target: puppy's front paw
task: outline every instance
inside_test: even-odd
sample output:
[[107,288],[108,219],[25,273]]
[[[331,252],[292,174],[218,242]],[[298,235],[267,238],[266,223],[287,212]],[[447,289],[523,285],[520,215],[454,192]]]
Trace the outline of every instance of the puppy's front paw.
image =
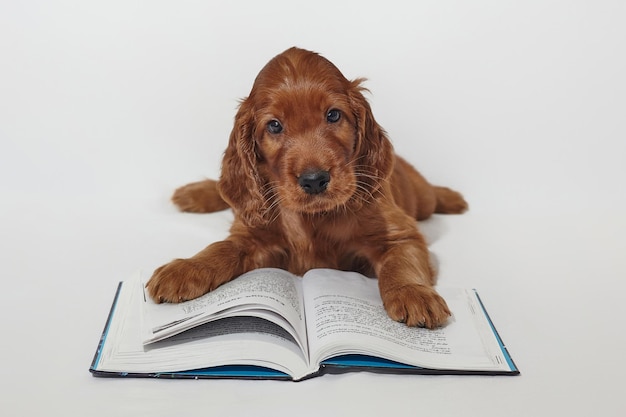
[[451,314],[444,299],[431,287],[414,284],[409,284],[401,287],[388,290],[381,294],[386,311],[391,318],[396,321],[405,323],[409,326],[425,327],[431,329],[444,325],[448,318]]
[[147,284],[146,287],[151,297],[156,303],[167,302],[177,303],[197,298],[213,289],[212,276],[211,270],[203,263],[199,261],[190,259],[177,259],[157,269]]

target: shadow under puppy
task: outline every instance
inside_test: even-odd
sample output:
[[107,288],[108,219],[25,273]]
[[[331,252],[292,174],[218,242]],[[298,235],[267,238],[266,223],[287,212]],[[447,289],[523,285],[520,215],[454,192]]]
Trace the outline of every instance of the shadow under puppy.
[[418,230],[416,220],[426,219],[433,213],[463,213],[468,205],[459,193],[444,187],[432,186],[406,161],[395,155],[385,132],[377,123],[363,94],[362,79],[347,80],[331,62],[315,53],[297,48],[291,48],[272,59],[259,73],[248,97],[241,102],[224,157],[219,181],[207,180],[186,185],[176,190],[173,200],[181,210],[202,213],[232,208],[234,219],[229,236],[223,241],[213,243],[191,258],[175,260],[157,269],[147,284],[148,292],[156,302],[180,302],[198,297],[250,270],[263,267],[282,268],[300,275],[310,269],[321,267],[355,271],[378,278],[380,294],[388,315],[393,319],[411,326],[434,328],[445,324],[450,314],[446,303],[433,288],[434,277],[425,240]]

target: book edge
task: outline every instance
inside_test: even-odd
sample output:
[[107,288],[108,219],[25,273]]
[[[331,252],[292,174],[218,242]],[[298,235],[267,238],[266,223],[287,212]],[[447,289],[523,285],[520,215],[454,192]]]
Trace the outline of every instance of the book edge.
[[474,289],[474,293],[488,322],[489,325],[498,343],[502,353],[508,365],[510,370],[510,374],[519,375],[520,373],[519,369],[515,363],[507,348],[499,334],[489,314],[486,309],[484,304],[478,292]]
[[116,291],[108,316],[98,344],[91,364],[89,369],[91,373],[97,372],[101,372],[97,370],[101,357],[103,348],[107,338],[110,328],[117,306],[122,288],[124,282],[120,281],[118,284]]

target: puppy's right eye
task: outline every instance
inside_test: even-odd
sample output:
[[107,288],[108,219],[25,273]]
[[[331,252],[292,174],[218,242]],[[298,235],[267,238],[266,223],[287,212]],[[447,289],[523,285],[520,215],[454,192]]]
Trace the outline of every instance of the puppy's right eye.
[[283,128],[280,122],[279,121],[274,119],[269,122],[268,121],[267,128],[268,132],[273,134],[277,134],[282,132]]

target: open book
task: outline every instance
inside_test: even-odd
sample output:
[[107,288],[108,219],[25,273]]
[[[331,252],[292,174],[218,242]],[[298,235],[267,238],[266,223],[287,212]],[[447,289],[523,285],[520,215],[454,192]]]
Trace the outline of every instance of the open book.
[[355,273],[326,269],[311,270],[301,278],[279,269],[259,269],[247,273],[196,299],[178,304],[155,304],[147,295],[140,274],[120,284],[90,371],[97,376],[129,376],[199,378],[220,377],[269,378],[300,380],[328,371],[365,370],[404,373],[518,375],[518,371],[497,333],[476,292],[472,290],[438,288],[453,314],[446,326],[433,330],[407,327],[390,319],[383,308],[376,280]]

